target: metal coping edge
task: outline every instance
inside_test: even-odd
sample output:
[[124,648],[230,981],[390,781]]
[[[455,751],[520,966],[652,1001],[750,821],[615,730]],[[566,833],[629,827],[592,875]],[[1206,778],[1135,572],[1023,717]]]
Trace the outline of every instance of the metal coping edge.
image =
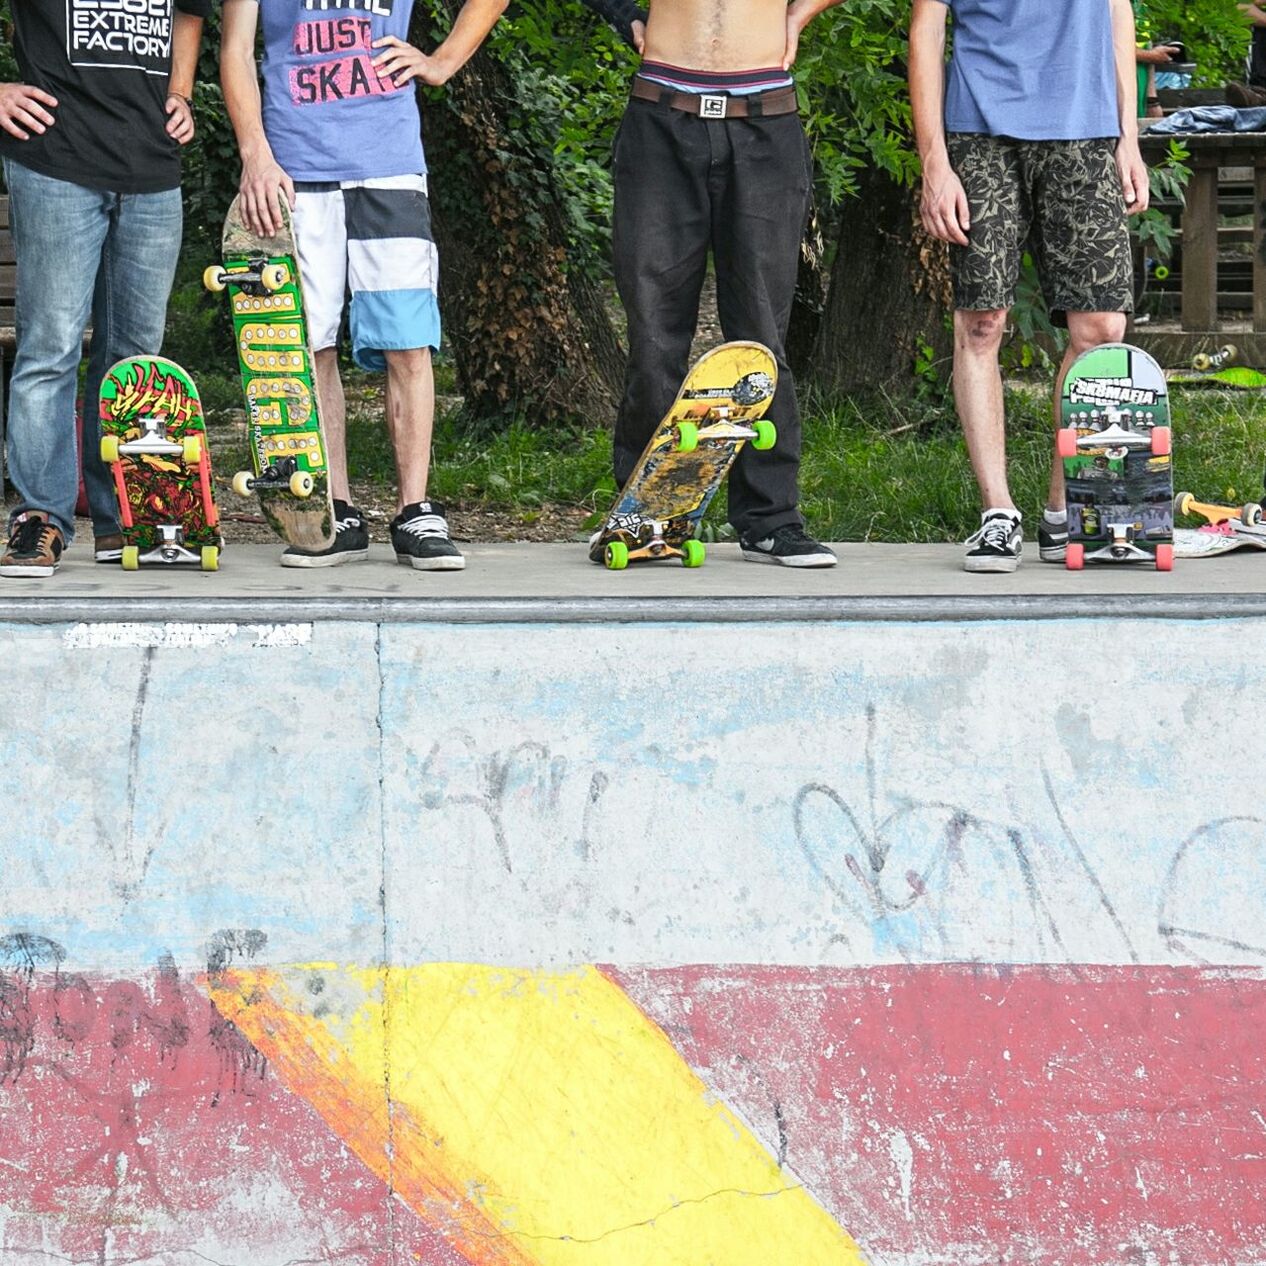
[[1266,594],[1098,595],[1035,594],[984,597],[947,595],[758,597],[434,598],[363,597],[89,598],[0,599],[0,623],[40,625],[94,623],[206,623],[265,624],[336,622],[456,624],[544,623],[980,622],[1073,619],[1198,619],[1266,617]]

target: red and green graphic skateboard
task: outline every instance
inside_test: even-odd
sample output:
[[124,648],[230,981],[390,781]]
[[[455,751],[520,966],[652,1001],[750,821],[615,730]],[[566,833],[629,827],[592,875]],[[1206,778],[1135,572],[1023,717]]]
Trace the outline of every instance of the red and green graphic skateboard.
[[704,354],[690,370],[672,406],[661,421],[601,529],[590,544],[590,558],[618,571],[632,562],[680,558],[686,567],[702,566],[706,547],[697,537],[698,526],[743,446],[750,441],[755,449],[770,449],[776,441],[775,424],[763,418],[776,389],[777,369],[773,354],[761,343],[735,341],[720,346]]
[[234,198],[226,217],[222,237],[222,264],[206,268],[202,278],[208,290],[229,292],[238,360],[246,401],[253,472],[237,472],[232,485],[237,495],[257,494],[266,519],[287,542],[304,550],[319,551],[334,541],[333,508],[293,230],[289,209],[280,201],[281,230],[269,238],[254,233],[241,217],[240,198]]
[[205,570],[217,570],[222,541],[212,487],[210,458],[201,403],[194,383],[180,366],[162,357],[149,356],[124,359],[107,371],[100,394],[101,458],[111,468],[119,503],[119,517],[124,540],[122,567],[134,571],[143,564],[198,564]]
[[1062,426],[1057,435],[1059,455],[1063,458],[1068,516],[1067,568],[1076,570],[1088,563],[1144,563],[1169,571],[1173,561],[1173,492],[1169,403],[1164,373],[1149,354],[1127,344],[1106,344],[1082,354],[1068,370],[1061,401]]

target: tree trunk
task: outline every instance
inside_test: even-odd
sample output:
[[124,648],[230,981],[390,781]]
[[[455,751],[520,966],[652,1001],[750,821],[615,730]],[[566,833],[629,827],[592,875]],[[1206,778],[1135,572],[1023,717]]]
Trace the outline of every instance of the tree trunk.
[[[611,419],[621,388],[625,358],[598,285],[568,256],[569,218],[557,192],[552,152],[544,125],[535,126],[506,66],[482,50],[446,85],[444,100],[426,104],[424,127],[429,166],[435,171],[430,187],[441,273],[440,301],[446,334],[468,409],[479,418],[518,414],[537,424],[565,417],[605,423]],[[413,38],[422,48],[434,47],[429,21],[419,5]]]
[[917,193],[893,180],[885,171],[873,166],[861,171],[857,196],[846,199],[841,209],[836,252],[828,295],[814,351],[811,376],[825,390],[851,394],[878,389],[898,396],[910,394],[916,385],[915,360],[928,347],[937,361],[949,359],[953,341],[944,321],[950,305],[947,251],[944,245],[925,234],[917,215]]

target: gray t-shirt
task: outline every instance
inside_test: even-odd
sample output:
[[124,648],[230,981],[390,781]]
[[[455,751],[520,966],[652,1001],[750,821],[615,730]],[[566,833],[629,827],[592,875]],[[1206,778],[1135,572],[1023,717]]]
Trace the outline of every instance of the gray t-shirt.
[[953,53],[948,72],[945,106],[945,131],[1010,137],[1023,140],[1078,140],[1111,137],[1120,135],[1110,0],[946,0],[953,15]]

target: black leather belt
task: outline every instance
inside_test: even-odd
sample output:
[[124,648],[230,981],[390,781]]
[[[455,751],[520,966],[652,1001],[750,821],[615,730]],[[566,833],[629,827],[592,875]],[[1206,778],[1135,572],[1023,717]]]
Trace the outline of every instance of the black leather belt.
[[798,108],[796,89],[791,86],[749,94],[737,95],[681,92],[635,75],[632,84],[631,95],[636,99],[665,104],[673,108],[707,119],[745,118],[781,115],[796,112]]

